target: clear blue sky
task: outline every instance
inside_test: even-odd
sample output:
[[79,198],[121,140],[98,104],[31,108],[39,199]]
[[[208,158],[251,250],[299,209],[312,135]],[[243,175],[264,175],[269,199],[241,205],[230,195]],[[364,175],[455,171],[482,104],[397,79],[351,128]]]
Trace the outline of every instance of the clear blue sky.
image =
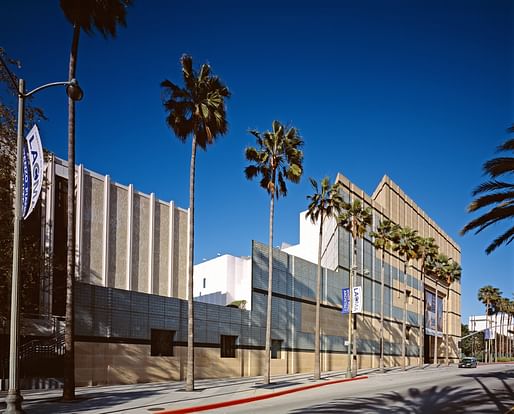
[[[197,157],[196,218],[196,263],[219,253],[250,255],[251,240],[267,241],[268,199],[264,191],[244,178],[244,147],[253,144],[248,128],[269,129],[274,118],[298,127],[305,140],[305,176],[300,185],[289,185],[289,196],[277,203],[275,243],[298,241],[298,213],[306,208],[306,195],[311,192],[307,177],[319,178],[341,172],[369,194],[386,173],[462,247],[462,314],[465,324],[469,315],[484,311],[476,298],[478,288],[488,283],[498,287],[509,297],[514,293],[514,249],[510,245],[486,257],[484,247],[505,225],[479,236],[460,237],[458,231],[471,217],[464,212],[472,189],[483,180],[481,164],[494,155],[495,147],[509,137],[504,130],[514,122],[514,3],[508,0],[482,1],[276,1],[242,2],[234,0],[183,2],[137,0],[128,11],[128,25],[115,40],[82,35],[76,74],[85,92],[85,99],[77,105],[77,161],[92,169],[165,200],[171,200],[187,208],[190,143],[181,144],[165,125],[159,85],[164,78],[181,83],[179,59],[184,52],[191,54],[197,64],[208,61],[234,94],[228,103],[230,133]],[[29,88],[48,82],[66,79],[72,31],[55,1],[3,0],[1,6],[0,46],[24,63],[21,72]],[[34,102],[45,109],[49,119],[40,126],[45,147],[66,159],[66,99],[63,91],[51,90],[40,93]]]

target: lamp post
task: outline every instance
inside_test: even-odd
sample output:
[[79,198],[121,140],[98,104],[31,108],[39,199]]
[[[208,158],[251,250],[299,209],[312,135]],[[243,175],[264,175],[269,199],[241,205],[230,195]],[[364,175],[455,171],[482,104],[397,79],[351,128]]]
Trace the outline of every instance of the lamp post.
[[22,409],[21,404],[23,399],[20,393],[19,384],[19,345],[18,341],[19,337],[19,297],[20,299],[19,278],[20,252],[19,250],[20,240],[22,188],[23,184],[22,173],[23,142],[24,132],[24,121],[25,99],[38,92],[44,89],[55,86],[66,86],[66,92],[69,97],[74,100],[80,100],[83,96],[83,92],[75,79],[64,82],[55,82],[46,84],[36,88],[28,92],[25,91],[25,84],[23,79],[19,79],[17,85],[14,77],[3,60],[0,55],[0,62],[6,70],[13,85],[17,91],[18,101],[17,140],[16,173],[16,179],[13,246],[13,258],[11,284],[11,308],[10,331],[9,354],[9,387],[7,395],[5,399],[6,405],[5,414],[20,414],[25,412]]
[[352,337],[353,319],[352,315],[353,301],[353,278],[354,274],[357,269],[357,265],[353,265],[350,270],[349,277],[349,295],[348,332],[347,360],[347,367],[346,378],[352,378],[353,374],[352,363]]

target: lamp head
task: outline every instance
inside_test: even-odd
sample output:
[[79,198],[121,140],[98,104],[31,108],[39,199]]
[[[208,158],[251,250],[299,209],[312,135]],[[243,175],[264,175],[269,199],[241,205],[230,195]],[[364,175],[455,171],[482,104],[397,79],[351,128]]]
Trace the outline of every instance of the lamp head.
[[74,101],[80,101],[83,97],[84,94],[82,89],[80,87],[77,80],[76,79],[72,79],[68,84],[66,87],[66,92],[69,98],[70,98]]

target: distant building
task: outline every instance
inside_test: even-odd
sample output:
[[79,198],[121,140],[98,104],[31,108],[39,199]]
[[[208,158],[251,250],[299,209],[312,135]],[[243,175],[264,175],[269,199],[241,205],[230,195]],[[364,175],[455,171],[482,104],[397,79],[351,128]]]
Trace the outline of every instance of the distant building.
[[509,324],[509,319],[508,315],[500,312],[494,315],[490,315],[488,319],[486,319],[486,315],[474,315],[469,317],[468,324],[468,328],[470,332],[474,332],[483,331],[489,328],[493,339],[498,335],[509,336],[514,336],[514,320],[510,320],[510,327]]
[[244,309],[251,309],[251,257],[237,257],[225,254],[194,266],[194,299],[201,302],[222,305],[227,305],[237,301],[245,301]]

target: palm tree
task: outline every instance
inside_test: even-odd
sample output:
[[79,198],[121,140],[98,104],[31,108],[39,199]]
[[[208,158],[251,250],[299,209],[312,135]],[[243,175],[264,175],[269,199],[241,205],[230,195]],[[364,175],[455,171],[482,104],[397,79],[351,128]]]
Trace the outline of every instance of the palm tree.
[[507,298],[506,307],[506,319],[507,317],[506,326],[507,326],[506,331],[506,352],[508,357],[512,359],[512,344],[511,333],[513,329],[512,325],[514,313],[514,301]]
[[[487,329],[490,329],[490,316],[493,312],[493,308],[498,300],[501,296],[501,291],[497,288],[490,285],[485,286],[480,288],[478,292],[478,300],[485,304],[486,316],[486,325]],[[486,340],[486,362],[491,362],[490,338],[489,340]]]
[[439,281],[444,279],[447,269],[449,263],[449,259],[446,255],[442,254],[438,254],[435,258],[430,264],[430,273],[434,276],[435,282],[435,325],[434,348],[434,365],[438,365],[438,324],[439,320],[438,297],[438,291]]
[[371,232],[371,235],[374,239],[374,243],[375,247],[381,250],[381,294],[380,329],[380,355],[379,364],[380,372],[384,372],[384,288],[385,290],[384,281],[384,273],[385,251],[392,248],[392,239],[398,225],[395,224],[387,219],[383,219],[378,225],[375,232]]
[[447,285],[446,306],[446,324],[445,322],[446,329],[445,338],[446,346],[445,361],[446,365],[449,365],[449,307],[450,289],[452,284],[456,281],[460,280],[462,271],[461,267],[458,263],[451,259],[450,259],[446,268],[445,275],[445,281]]
[[245,151],[246,159],[252,163],[245,168],[245,174],[247,179],[251,180],[257,176],[261,176],[260,186],[268,192],[270,199],[268,256],[268,286],[266,333],[265,351],[264,382],[269,385],[270,378],[271,317],[272,307],[273,243],[274,201],[281,196],[287,196],[287,189],[286,180],[295,183],[299,183],[303,170],[303,154],[302,150],[303,142],[296,128],[292,127],[286,127],[276,120],[272,124],[272,130],[264,132],[253,130],[249,131],[256,139],[257,147],[247,147]]
[[514,319],[514,300],[510,299],[512,300],[509,300],[509,304],[507,310],[507,318],[508,316],[507,323],[507,354],[511,359],[512,357],[512,339],[511,335],[512,329],[512,323]]
[[420,328],[419,329],[419,344],[420,366],[421,368],[424,364],[424,324],[425,296],[424,279],[431,262],[434,260],[438,253],[438,247],[435,242],[435,239],[431,237],[420,237],[418,239],[418,258],[421,262],[420,271],[421,269],[420,280],[420,299],[418,302],[418,315]]
[[406,334],[407,312],[407,303],[408,297],[407,290],[407,270],[410,265],[410,261],[418,257],[418,242],[419,238],[416,231],[408,227],[404,227],[399,229],[393,236],[393,250],[397,252],[403,258],[404,264],[404,273],[403,271],[404,278],[403,283],[404,287],[403,292],[403,310],[402,333],[402,365],[404,371],[406,368]]
[[321,180],[319,188],[317,182],[311,178],[309,179],[314,190],[314,195],[308,195],[307,198],[310,202],[307,211],[306,218],[310,218],[313,224],[319,224],[318,253],[316,296],[316,311],[315,334],[315,349],[314,372],[314,379],[319,380],[321,376],[320,363],[320,301],[321,279],[322,244],[323,234],[324,219],[334,218],[339,214],[343,204],[343,200],[340,194],[340,184],[336,183],[330,186],[329,177],[325,177]]
[[[349,277],[350,299],[353,295],[352,288],[353,279],[353,275],[357,270],[357,239],[363,238],[368,228],[372,223],[372,216],[371,209],[363,206],[360,200],[355,200],[351,203],[344,202],[342,206],[343,210],[342,214],[337,218],[338,224],[348,231],[352,235],[353,247],[352,263]],[[353,350],[353,359],[357,359],[356,335],[353,336],[353,343],[352,340],[352,325],[353,325],[351,304],[352,300],[350,300],[349,324],[348,329],[348,337],[349,345],[348,352],[347,377],[355,376],[357,370],[357,366],[352,367],[352,359],[350,355],[350,343]]]
[[[514,173],[514,157],[498,157],[484,163],[483,168],[484,172],[491,179],[475,188],[472,194],[474,196],[481,195],[472,201],[468,207],[468,212],[474,212],[486,207],[491,207],[489,211],[471,221],[461,230],[461,234],[464,234],[471,230],[475,230],[475,234],[481,233],[481,231],[498,222],[511,222],[514,217],[514,182],[498,181],[498,178],[504,176]],[[514,225],[494,240],[485,250],[488,255],[498,247],[504,244],[509,245],[514,239]],[[514,138],[508,140],[496,148],[498,152],[514,152]],[[514,123],[508,130],[508,132],[514,133]]]
[[[75,274],[75,146],[75,101],[68,97],[68,175],[67,198],[67,264],[65,346],[63,400],[71,400],[75,398],[74,362],[74,350],[73,335],[74,327],[73,304],[73,294]],[[83,31],[87,34],[91,34],[97,31],[105,38],[109,36],[116,37],[118,25],[126,26],[126,8],[132,4],[132,0],[60,0],[60,6],[66,18],[73,25],[73,33],[69,64],[69,81],[76,78],[76,69],[80,32]]]
[[194,217],[196,156],[197,146],[204,150],[210,145],[214,144],[215,140],[218,136],[226,134],[228,127],[226,115],[225,100],[231,96],[228,89],[219,78],[211,73],[211,67],[207,64],[203,64],[198,72],[193,69],[192,56],[182,55],[181,62],[184,87],[181,87],[166,79],[160,84],[164,89],[163,105],[167,113],[166,122],[178,139],[182,142],[186,142],[187,138],[191,136],[192,140],[189,183],[189,203],[188,226],[189,230],[188,265],[188,339],[186,382],[186,390],[190,391],[194,390],[194,320],[193,295],[194,243]]

